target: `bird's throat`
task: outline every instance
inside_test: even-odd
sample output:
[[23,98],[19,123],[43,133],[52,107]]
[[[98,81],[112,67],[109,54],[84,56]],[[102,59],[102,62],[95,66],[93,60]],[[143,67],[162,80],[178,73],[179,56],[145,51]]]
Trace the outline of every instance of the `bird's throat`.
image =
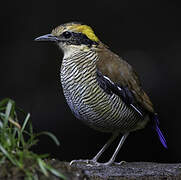
[[[68,83],[70,88],[73,84],[75,86],[81,86],[84,84],[91,83],[86,80],[90,79],[89,80],[90,82],[91,78],[92,80],[96,80],[96,63],[97,57],[96,53],[89,51],[91,52],[78,52],[80,53],[75,52],[68,55],[70,56],[67,58],[64,56],[61,67],[61,78],[62,86],[67,87]],[[70,85],[69,83],[71,82],[72,85]]]

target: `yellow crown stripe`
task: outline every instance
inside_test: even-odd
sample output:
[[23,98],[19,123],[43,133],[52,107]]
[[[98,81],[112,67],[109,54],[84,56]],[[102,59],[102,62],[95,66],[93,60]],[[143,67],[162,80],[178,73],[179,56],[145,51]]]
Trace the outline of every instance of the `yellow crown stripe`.
[[78,25],[75,27],[74,25],[74,28],[72,29],[74,29],[78,32],[85,34],[90,40],[97,42],[99,41],[98,37],[94,34],[94,32],[90,26],[84,25]]

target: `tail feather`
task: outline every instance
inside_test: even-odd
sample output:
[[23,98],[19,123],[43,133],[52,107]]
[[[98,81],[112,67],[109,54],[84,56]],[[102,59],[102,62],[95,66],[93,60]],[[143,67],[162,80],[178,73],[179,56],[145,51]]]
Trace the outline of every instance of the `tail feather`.
[[159,123],[158,116],[155,114],[153,117],[154,123],[155,121],[154,125],[154,129],[155,129],[162,144],[166,149],[168,148],[167,145],[167,143],[164,137],[162,132],[161,131],[159,127]]

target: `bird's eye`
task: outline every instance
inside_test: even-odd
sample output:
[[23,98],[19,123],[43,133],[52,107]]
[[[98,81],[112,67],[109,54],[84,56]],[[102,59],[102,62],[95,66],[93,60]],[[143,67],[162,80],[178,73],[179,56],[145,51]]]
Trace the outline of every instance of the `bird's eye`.
[[67,39],[70,38],[72,34],[70,33],[72,32],[65,31],[65,33],[64,31],[62,35]]

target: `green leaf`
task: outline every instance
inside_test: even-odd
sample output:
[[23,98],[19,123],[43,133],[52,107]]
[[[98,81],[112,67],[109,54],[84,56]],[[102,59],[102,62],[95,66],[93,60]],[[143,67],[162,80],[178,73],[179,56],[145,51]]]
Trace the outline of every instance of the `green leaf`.
[[0,164],[6,163],[5,162],[6,158],[4,155],[0,160]]
[[0,111],[4,111],[6,108],[7,107],[0,107]]
[[9,102],[11,102],[12,106],[11,108],[10,117],[14,118],[15,112],[15,101],[14,101],[10,99]]
[[50,172],[56,176],[61,178],[65,180],[68,179],[66,177],[57,170],[53,168],[52,167],[47,165],[46,167]]
[[7,104],[10,99],[8,98],[6,98],[0,101],[0,107],[2,107]]
[[44,175],[48,177],[48,173],[45,167],[45,163],[41,158],[37,158],[37,161],[40,168]]
[[3,128],[3,124],[1,120],[0,121],[0,128]]
[[12,106],[12,102],[10,101],[8,101],[8,103],[6,107],[5,116],[4,129],[7,125],[10,114]]
[[27,124],[30,117],[30,113],[28,113],[23,124],[21,130],[21,134],[23,132]]
[[38,132],[37,136],[42,135],[46,135],[50,137],[55,143],[58,147],[60,144],[59,140],[58,140],[54,134],[46,131],[44,131],[39,133]]
[[39,180],[38,177],[38,175],[36,174],[34,175],[33,176],[33,180]]
[[3,147],[0,143],[0,149],[5,156],[16,166],[18,164],[16,162],[11,156]]

